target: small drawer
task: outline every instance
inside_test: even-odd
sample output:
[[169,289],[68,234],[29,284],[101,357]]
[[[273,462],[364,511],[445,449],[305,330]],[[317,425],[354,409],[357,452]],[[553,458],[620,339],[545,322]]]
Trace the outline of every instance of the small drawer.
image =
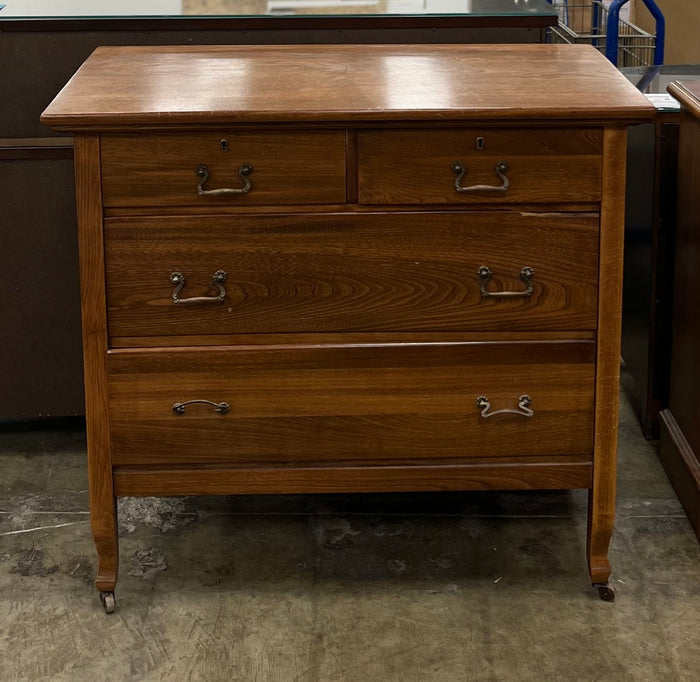
[[593,445],[594,368],[595,343],[591,341],[569,342],[491,343],[415,343],[339,346],[241,346],[183,350],[113,351],[108,355],[110,420],[113,465],[324,462],[333,461],[412,461],[512,457],[515,442],[519,458],[553,455],[592,455]]
[[153,218],[115,218],[106,220],[105,249],[109,335],[113,337],[302,332],[381,331],[594,330],[597,324],[598,215],[519,214],[493,211],[489,212],[266,216],[262,215]]
[[601,197],[601,170],[602,132],[598,129],[474,129],[414,130],[367,130],[359,132],[359,202],[367,204],[557,203],[562,202],[598,202]]
[[151,206],[232,206],[290,204],[344,203],[346,196],[345,163],[345,131],[230,133],[219,131],[210,133],[143,135],[104,134],[101,138],[103,204],[108,207]]

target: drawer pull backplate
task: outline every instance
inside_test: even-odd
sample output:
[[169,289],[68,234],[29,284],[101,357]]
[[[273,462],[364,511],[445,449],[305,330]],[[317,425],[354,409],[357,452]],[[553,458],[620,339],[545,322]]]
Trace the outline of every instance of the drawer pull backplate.
[[495,167],[495,171],[502,183],[500,186],[484,185],[475,185],[466,187],[462,187],[460,183],[467,171],[466,167],[461,161],[454,161],[451,166],[451,171],[457,175],[454,182],[455,190],[459,193],[486,192],[505,192],[509,187],[509,180],[504,173],[509,169],[508,163],[504,161],[498,161]]
[[217,270],[212,277],[212,282],[218,289],[220,293],[216,296],[205,296],[185,298],[178,298],[178,295],[185,283],[185,277],[180,271],[171,273],[170,278],[171,283],[176,287],[172,295],[173,303],[177,304],[182,303],[190,304],[195,303],[204,303],[219,302],[224,300],[226,295],[224,284],[227,278],[227,273],[222,270]]
[[479,396],[476,400],[476,405],[481,411],[481,417],[487,418],[501,414],[514,414],[521,415],[528,418],[532,417],[534,413],[530,408],[531,400],[530,396],[524,394],[518,397],[517,409],[510,408],[506,408],[490,412],[491,404],[486,396]]
[[196,189],[198,196],[221,196],[247,194],[251,189],[252,185],[248,176],[253,172],[253,166],[246,162],[239,167],[237,172],[243,183],[243,187],[235,189],[233,188],[225,188],[206,190],[202,187],[208,180],[210,176],[210,172],[208,168],[205,164],[201,164],[196,167],[195,172],[196,176],[200,178]]
[[173,414],[182,415],[186,413],[186,406],[192,404],[204,404],[209,405],[215,408],[214,411],[220,414],[227,414],[230,410],[230,405],[226,402],[217,403],[202,399],[197,399],[179,403],[174,403],[172,407]]
[[528,297],[532,295],[533,291],[533,284],[532,280],[534,276],[534,269],[529,266],[523,267],[520,272],[520,278],[525,284],[527,288],[523,291],[511,291],[491,292],[487,291],[486,287],[491,280],[493,275],[492,270],[486,266],[480,266],[477,271],[478,276],[480,280],[480,288],[482,297],[511,298],[514,297]]

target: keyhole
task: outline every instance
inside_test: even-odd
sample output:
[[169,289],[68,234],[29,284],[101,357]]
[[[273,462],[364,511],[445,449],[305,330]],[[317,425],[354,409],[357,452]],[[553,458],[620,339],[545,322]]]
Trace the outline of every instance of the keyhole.
[[229,151],[229,144],[227,139],[221,139],[220,142],[220,151],[225,152]]
[[482,137],[477,137],[476,140],[476,149],[479,150],[483,150],[485,145],[485,139]]

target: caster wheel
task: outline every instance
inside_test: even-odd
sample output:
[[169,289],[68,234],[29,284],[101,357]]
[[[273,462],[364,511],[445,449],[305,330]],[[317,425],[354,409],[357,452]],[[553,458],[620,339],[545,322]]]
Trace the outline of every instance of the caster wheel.
[[114,593],[110,592],[100,592],[99,596],[104,608],[106,614],[110,614],[114,613],[115,609],[115,600]]
[[594,583],[592,584],[598,593],[601,600],[608,602],[615,602],[615,593],[614,589],[610,583],[606,582],[607,583]]

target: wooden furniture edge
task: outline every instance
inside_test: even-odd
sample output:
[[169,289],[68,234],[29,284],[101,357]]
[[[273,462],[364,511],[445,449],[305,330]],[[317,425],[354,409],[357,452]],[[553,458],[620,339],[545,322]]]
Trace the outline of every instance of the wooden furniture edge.
[[[679,100],[682,105],[691,112],[695,117],[700,118],[700,101],[697,94],[686,86],[685,82],[679,81],[675,81],[667,86],[667,91],[677,99]],[[700,91],[700,81],[692,81],[698,85],[698,91]]]
[[546,28],[557,24],[557,14],[553,9],[551,13],[518,16],[498,15],[462,15],[442,16],[438,15],[332,16],[234,16],[206,16],[186,15],[178,17],[92,17],[80,18],[72,17],[0,18],[0,31],[7,32],[112,31],[263,31],[276,30],[305,31],[309,30],[416,29],[432,30],[438,29],[517,28]]
[[591,485],[592,467],[589,462],[569,463],[493,464],[421,466],[362,466],[320,468],[316,467],[191,469],[140,469],[116,468],[114,472],[115,489],[118,496],[252,494],[332,493],[365,492],[556,489],[570,489],[587,488]]
[[333,345],[345,346],[359,344],[390,344],[421,343],[444,344],[483,343],[570,342],[595,341],[596,336],[594,331],[548,332],[518,332],[506,331],[490,332],[488,341],[484,341],[484,332],[477,332],[348,332],[244,334],[193,335],[125,337],[110,337],[110,353],[157,347],[173,349],[180,347],[189,349],[200,346],[259,346],[307,344],[328,346]]
[[[355,112],[330,111],[300,112],[253,111],[233,113],[209,119],[206,123],[207,127],[247,124],[255,125],[268,124],[304,124],[309,127],[337,124],[343,127],[371,127],[378,124],[392,127],[397,117],[403,121],[403,126],[429,126],[432,120],[439,120],[439,126],[456,125],[493,126],[494,122],[506,122],[510,125],[524,125],[528,118],[514,118],[511,109],[480,109],[473,113],[458,109],[447,111],[441,109],[408,111],[390,110],[359,110]],[[161,116],[162,124],[158,125],[157,113],[130,112],[121,116],[117,114],[42,114],[41,122],[58,132],[76,132],[96,130],[107,132],[183,129],[195,126],[201,130],[204,126],[196,124],[201,118],[200,112],[182,112]],[[654,121],[655,109],[613,107],[602,110],[598,116],[591,117],[589,108],[572,108],[564,112],[559,109],[557,116],[552,116],[552,110],[546,107],[528,110],[528,115],[546,121],[551,127],[575,124],[582,127],[620,124],[631,125]]]
[[624,237],[626,148],[627,128],[609,128],[604,131],[602,183],[605,189],[601,210],[598,322],[598,334],[595,391],[595,418],[593,481],[589,492],[587,550],[591,583],[607,583],[611,570],[607,554],[614,524],[616,480],[617,436],[619,397],[622,301],[622,270]]
[[73,141],[71,137],[36,137],[32,138],[0,138],[0,160],[39,159],[52,159],[73,158]]
[[700,454],[695,452],[688,441],[670,409],[665,409],[660,412],[659,417],[661,432],[660,436],[659,458],[695,532],[697,538],[700,543]]
[[74,142],[78,235],[79,248],[83,354],[84,358],[86,419],[91,526],[99,558],[98,574],[94,585],[102,592],[113,592],[117,577],[118,565],[116,508],[110,450],[107,361],[107,321],[103,250],[100,151],[99,137],[95,135],[77,135]]

